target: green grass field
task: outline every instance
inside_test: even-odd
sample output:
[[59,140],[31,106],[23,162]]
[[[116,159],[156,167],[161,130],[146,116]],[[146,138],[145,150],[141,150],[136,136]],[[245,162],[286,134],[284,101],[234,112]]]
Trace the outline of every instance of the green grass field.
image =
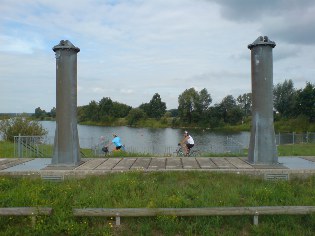
[[50,182],[39,179],[23,178],[0,177],[0,207],[46,206],[54,209],[53,215],[48,217],[37,217],[36,225],[32,228],[30,217],[0,217],[0,235],[310,235],[314,235],[315,223],[315,215],[301,216],[260,216],[258,226],[252,225],[252,217],[246,216],[184,217],[169,216],[121,218],[121,226],[115,227],[113,218],[97,217],[73,217],[72,208],[100,207],[109,208],[144,208],[167,207],[175,208],[194,207],[247,206],[315,205],[315,176],[305,179],[291,179],[287,181],[268,181],[244,175],[190,171],[192,172],[167,172],[161,173],[153,172],[149,173],[137,172],[119,173],[102,176],[68,180],[61,182]]

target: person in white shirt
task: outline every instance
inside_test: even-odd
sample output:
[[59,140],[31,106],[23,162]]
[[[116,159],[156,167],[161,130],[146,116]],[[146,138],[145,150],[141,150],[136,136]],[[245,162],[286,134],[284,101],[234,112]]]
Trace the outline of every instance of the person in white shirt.
[[191,135],[189,135],[188,131],[185,131],[184,133],[184,137],[182,141],[178,144],[181,145],[184,149],[186,157],[189,153],[191,148],[194,146],[194,141]]

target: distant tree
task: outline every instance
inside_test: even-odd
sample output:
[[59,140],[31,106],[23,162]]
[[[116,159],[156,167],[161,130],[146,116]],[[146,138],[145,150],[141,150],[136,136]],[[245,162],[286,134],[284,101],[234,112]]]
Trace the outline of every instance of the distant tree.
[[296,100],[296,96],[297,94],[293,84],[292,80],[286,80],[282,83],[283,84],[279,83],[274,87],[273,92],[273,101],[275,110],[279,113],[281,117],[283,117],[287,118],[293,115]]
[[179,95],[178,100],[178,110],[180,118],[185,122],[192,123],[193,112],[196,110],[196,106],[195,105],[197,101],[198,97],[198,93],[197,92],[194,88],[189,88],[191,89],[186,89],[183,93]]
[[122,118],[127,116],[129,112],[132,108],[131,106],[121,103],[117,102],[113,102],[112,110],[111,115],[116,118]]
[[100,121],[99,112],[99,107],[97,102],[93,100],[93,101],[90,102],[86,109],[86,115],[88,118],[88,120],[93,121]]
[[210,95],[206,89],[204,88],[199,92],[199,96],[198,101],[196,105],[197,110],[195,119],[198,119],[198,123],[203,124],[201,123],[205,124],[206,123],[208,118],[210,105],[212,101],[212,99]]
[[142,103],[138,108],[145,112],[147,115],[148,117],[150,113],[150,104],[148,103]]
[[134,108],[130,110],[128,115],[127,117],[127,121],[128,125],[132,126],[135,125],[141,120],[146,118],[146,114],[142,109],[138,108]]
[[243,95],[239,95],[237,98],[237,104],[242,110],[245,117],[251,115],[252,99],[252,94],[250,93],[244,93]]
[[99,113],[99,117],[100,121],[106,121],[111,118],[111,113],[113,113],[112,109],[113,107],[113,101],[108,97],[101,99],[98,104]]
[[159,119],[165,114],[166,110],[166,103],[164,102],[162,102],[160,95],[157,93],[155,93],[149,103],[142,103],[139,107],[139,109],[143,110],[147,115],[148,117],[153,118]]
[[202,122],[203,119],[205,119],[205,114],[206,114],[212,100],[210,95],[205,88],[198,93],[194,88],[189,88],[191,89],[186,89],[183,93],[179,95],[178,100],[178,114],[182,121],[189,123],[195,122],[197,123]]
[[296,116],[300,115],[304,115],[308,117],[310,122],[314,122],[315,120],[315,86],[309,82],[307,82],[306,87],[297,91],[297,97],[295,109],[296,113],[295,112]]
[[88,121],[89,119],[88,109],[88,105],[83,105],[85,106],[79,106],[77,109],[77,113],[78,121],[81,122]]
[[199,108],[201,112],[207,111],[212,101],[212,99],[210,95],[207,90],[207,89],[203,88],[205,89],[202,89],[199,93],[199,97],[198,106],[197,104],[198,110]]
[[219,109],[220,109],[223,120],[226,123],[234,125],[238,123],[242,120],[243,113],[241,108],[238,105],[237,107],[236,101],[232,95],[229,95],[225,97],[219,105]]
[[170,111],[166,111],[164,115],[164,117],[168,118],[172,117],[172,113]]
[[54,118],[56,117],[56,109],[57,108],[53,107],[50,112],[51,117]]
[[172,118],[173,117],[177,117],[178,115],[178,109],[171,109],[167,111],[170,112]]
[[43,110],[39,107],[35,109],[35,117],[39,119],[45,119],[43,118],[47,115],[45,110]]
[[215,128],[215,127],[219,127],[224,125],[224,121],[223,120],[221,108],[219,104],[214,104],[214,106],[210,107],[208,113],[207,117],[206,122],[208,125],[208,127]]
[[162,102],[160,95],[157,93],[155,93],[149,103],[149,117],[159,119],[165,114],[166,110],[166,103],[164,102]]
[[239,106],[234,106],[236,107],[232,108],[228,114],[228,123],[232,125],[234,125],[238,124],[242,122],[243,116],[244,114],[242,110]]
[[22,135],[23,136],[40,136],[47,135],[48,131],[42,127],[42,125],[37,121],[30,121],[23,117],[16,117],[12,118],[0,121],[0,133],[2,134],[2,138],[5,140],[13,142],[14,140],[14,136]]

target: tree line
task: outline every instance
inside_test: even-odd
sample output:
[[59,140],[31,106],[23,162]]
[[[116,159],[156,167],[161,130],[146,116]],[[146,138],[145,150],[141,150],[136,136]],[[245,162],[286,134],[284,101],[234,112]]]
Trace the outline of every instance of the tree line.
[[[167,110],[166,103],[163,102],[159,94],[155,93],[150,101],[135,108],[125,104],[113,101],[108,97],[104,97],[98,102],[94,100],[87,105],[78,107],[78,122],[90,122],[108,124],[119,118],[125,118],[128,125],[137,125],[141,120],[154,119],[168,124],[174,127],[183,126],[183,125],[192,126],[208,127],[212,128],[227,125],[237,125],[248,121],[251,115],[252,100],[251,93],[244,93],[236,98],[231,95],[224,97],[221,102],[212,105],[212,97],[205,87],[199,92],[194,88],[189,88],[182,92],[178,97],[178,109]],[[276,119],[289,118],[295,118],[299,116],[304,116],[310,123],[315,121],[315,85],[308,81],[303,89],[295,89],[292,80],[286,80],[274,86],[273,93],[274,111]],[[54,107],[50,112],[46,112],[39,107],[35,109],[35,118],[51,117],[54,118],[56,114],[56,110]]]

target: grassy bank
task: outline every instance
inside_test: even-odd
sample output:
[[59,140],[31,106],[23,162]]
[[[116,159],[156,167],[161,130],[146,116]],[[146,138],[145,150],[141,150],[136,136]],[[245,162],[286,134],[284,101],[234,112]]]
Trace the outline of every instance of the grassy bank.
[[311,143],[313,144],[295,144],[279,145],[278,148],[278,155],[281,156],[315,156],[315,144]]
[[91,218],[80,217],[76,218],[72,216],[72,208],[99,207],[109,208],[132,207],[137,208],[172,207],[176,208],[195,207],[244,206],[315,205],[315,176],[303,180],[293,179],[289,181],[266,181],[243,175],[225,174],[202,172],[176,172],[150,173],[130,172],[128,173],[120,173],[97,177],[90,177],[79,180],[68,180],[58,183],[48,182],[38,179],[0,177],[0,207],[47,206],[54,208],[53,216],[47,217],[38,217],[34,228],[30,227],[30,217],[0,217],[0,235],[313,235],[315,226],[315,215],[303,216],[267,216],[261,217],[259,226],[252,226],[252,218],[247,216],[197,217],[168,217],[164,216],[136,218],[122,218],[122,226],[114,227],[114,219],[97,217]]

